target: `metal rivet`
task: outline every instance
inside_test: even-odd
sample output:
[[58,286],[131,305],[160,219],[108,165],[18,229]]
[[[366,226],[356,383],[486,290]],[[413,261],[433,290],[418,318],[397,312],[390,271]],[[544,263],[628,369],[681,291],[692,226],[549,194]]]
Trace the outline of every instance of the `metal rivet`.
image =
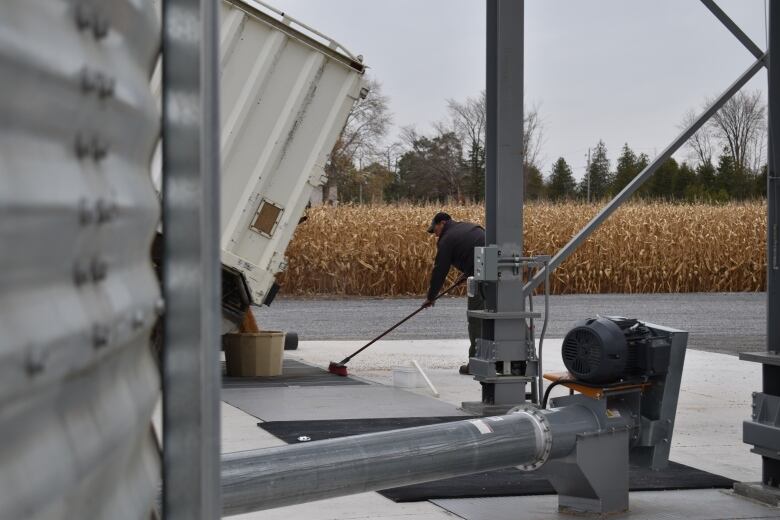
[[41,352],[36,349],[30,349],[27,354],[25,365],[26,370],[29,375],[34,375],[39,373],[43,371],[45,367],[43,356]]
[[108,17],[98,14],[97,13],[94,17],[92,26],[93,30],[93,34],[96,39],[101,39],[107,36],[110,26]]
[[104,223],[110,221],[118,212],[118,205],[114,202],[107,201],[103,199],[98,199],[96,206],[97,217],[99,223]]
[[74,268],[73,276],[75,284],[78,286],[82,285],[88,281],[89,275],[87,267],[80,263],[77,263]]
[[154,310],[157,316],[162,316],[164,312],[165,308],[165,303],[163,299],[162,298],[158,298],[155,302],[154,306]]
[[144,324],[145,320],[144,319],[144,315],[143,311],[139,309],[134,312],[131,320],[131,324],[132,328],[136,329],[141,328]]
[[92,141],[92,155],[95,160],[99,161],[106,157],[108,150],[108,145],[100,136],[95,136]]
[[95,348],[100,348],[105,346],[108,344],[109,336],[109,331],[108,327],[102,325],[96,324],[93,328],[93,344]]
[[86,157],[90,153],[91,149],[90,141],[82,134],[80,132],[76,137],[75,146],[75,150],[76,154],[79,159]]
[[103,280],[106,277],[108,269],[108,265],[106,261],[99,257],[93,259],[91,265],[91,269],[92,279],[96,282]]
[[85,67],[81,72],[81,87],[83,92],[88,93],[94,90],[99,86],[100,80],[100,74],[96,73]]
[[91,24],[93,19],[91,7],[88,5],[83,3],[76,6],[75,13],[75,18],[76,24],[79,30],[83,30],[88,28]]
[[102,76],[98,85],[98,93],[101,98],[106,98],[114,95],[115,88],[115,79],[110,77]]
[[90,224],[94,221],[96,216],[95,213],[96,213],[87,199],[82,198],[79,202],[79,206],[78,210],[79,216],[79,220],[80,224],[85,226]]

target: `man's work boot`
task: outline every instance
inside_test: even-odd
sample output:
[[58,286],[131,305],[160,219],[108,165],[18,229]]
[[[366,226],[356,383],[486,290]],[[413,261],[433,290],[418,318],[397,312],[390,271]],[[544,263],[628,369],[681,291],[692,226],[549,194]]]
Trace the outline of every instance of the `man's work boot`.
[[459,374],[464,375],[468,375],[470,374],[469,370],[469,366],[468,364],[464,364],[459,367]]

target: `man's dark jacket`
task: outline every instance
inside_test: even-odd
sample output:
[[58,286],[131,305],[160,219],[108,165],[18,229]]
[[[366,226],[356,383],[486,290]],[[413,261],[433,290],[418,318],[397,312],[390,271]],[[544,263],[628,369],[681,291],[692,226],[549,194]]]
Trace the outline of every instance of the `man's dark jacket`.
[[432,301],[437,296],[443,285],[451,266],[455,267],[468,276],[472,276],[474,271],[474,247],[485,245],[485,233],[482,227],[472,223],[449,220],[445,222],[443,230],[438,240],[436,257],[427,298]]

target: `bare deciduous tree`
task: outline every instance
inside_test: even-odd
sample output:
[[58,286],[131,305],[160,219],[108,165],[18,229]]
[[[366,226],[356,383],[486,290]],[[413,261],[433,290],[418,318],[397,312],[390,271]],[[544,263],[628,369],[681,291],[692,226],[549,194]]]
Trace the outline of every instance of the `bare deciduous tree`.
[[[451,99],[447,102],[453,131],[460,137],[465,151],[477,147],[484,149],[486,121],[486,94],[483,90],[479,97],[467,98],[463,103]],[[534,104],[532,108],[524,107],[524,121],[523,154],[527,165],[538,166],[539,156],[543,140],[543,133],[544,129],[538,106]]]
[[755,161],[754,154],[763,154],[763,147],[756,148],[757,139],[762,138],[766,122],[765,115],[765,107],[761,91],[757,90],[750,92],[739,92],[723,105],[710,121],[710,125],[723,148],[728,151],[736,166],[743,171],[747,171]]
[[[693,159],[698,163],[704,165],[708,165],[712,164],[714,145],[714,138],[713,131],[710,125],[705,125],[690,137],[687,142],[687,146],[691,153]],[[698,116],[692,108],[684,115],[680,125],[680,130],[690,127]]]
[[345,125],[329,157],[325,170],[328,176],[328,184],[338,184],[345,179],[358,161],[368,164],[382,158],[383,152],[381,148],[382,142],[392,121],[392,117],[388,110],[388,99],[382,92],[381,84],[373,79],[369,79],[366,84],[368,91],[366,97],[357,101],[349,112]]
[[484,91],[476,98],[469,97],[463,103],[449,98],[447,105],[452,121],[453,130],[467,148],[474,150],[484,149],[486,114],[486,105],[485,92]]
[[531,109],[524,108],[524,115],[523,155],[525,164],[538,168],[539,156],[543,140],[544,129],[543,122],[540,117],[538,105],[534,105]]

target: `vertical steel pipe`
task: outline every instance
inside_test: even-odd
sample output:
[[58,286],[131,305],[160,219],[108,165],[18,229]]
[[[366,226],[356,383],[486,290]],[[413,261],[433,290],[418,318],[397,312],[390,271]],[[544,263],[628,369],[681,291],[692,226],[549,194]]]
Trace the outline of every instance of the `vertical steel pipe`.
[[164,0],[163,7],[163,222],[164,243],[163,282],[165,302],[163,368],[163,509],[166,520],[201,520],[218,518],[220,511],[220,427],[219,407],[220,397],[219,351],[220,317],[219,207],[219,142],[217,42],[217,2],[210,0]]
[[599,427],[596,415],[581,405],[554,410],[526,412],[327,440],[268,449],[240,452],[223,457],[222,481],[223,514],[231,515],[357,493],[413,484],[515,466],[540,464],[551,458],[566,455],[574,448],[578,434],[597,431]]

